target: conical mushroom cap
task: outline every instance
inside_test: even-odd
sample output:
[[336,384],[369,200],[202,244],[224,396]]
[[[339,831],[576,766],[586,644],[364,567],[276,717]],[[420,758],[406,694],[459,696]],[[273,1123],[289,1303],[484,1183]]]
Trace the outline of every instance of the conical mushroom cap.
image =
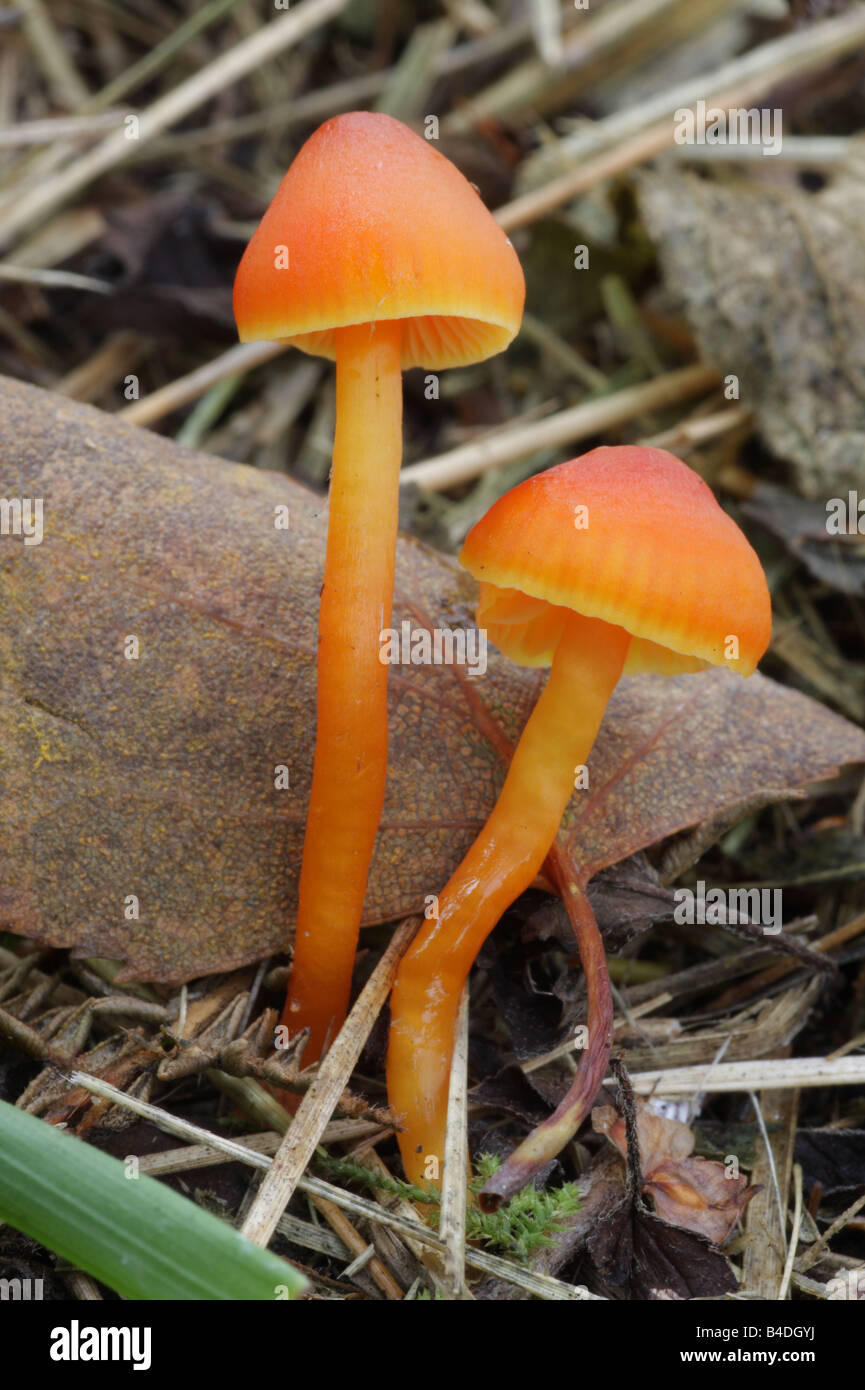
[[471,184],[434,146],[388,115],[360,112],[335,117],[320,127],[301,148],[244,253],[235,279],[234,306],[241,341],[282,340],[314,354],[335,358],[335,328],[394,319],[404,320],[402,366],[438,369],[478,362],[503,350],[519,331],[525,294],[524,278],[515,251]]
[[549,665],[569,609],[623,627],[634,637],[626,669],[673,673],[719,664],[749,676],[768,646],[771,633],[771,602],[761,563],[741,530],[719,505],[712,491],[694,471],[665,450],[629,446],[603,447],[527,479],[496,502],[468,535],[459,560],[482,584],[477,618],[497,647],[522,665]]

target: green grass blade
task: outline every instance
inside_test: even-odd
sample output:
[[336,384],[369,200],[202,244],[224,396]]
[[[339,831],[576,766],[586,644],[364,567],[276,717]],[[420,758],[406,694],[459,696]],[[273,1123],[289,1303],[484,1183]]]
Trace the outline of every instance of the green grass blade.
[[127,1298],[150,1300],[268,1300],[293,1298],[307,1287],[305,1279],[285,1261],[251,1243],[232,1227],[149,1176],[127,1177],[127,1166],[99,1150],[6,1103],[0,1101],[0,1220],[23,1232]]

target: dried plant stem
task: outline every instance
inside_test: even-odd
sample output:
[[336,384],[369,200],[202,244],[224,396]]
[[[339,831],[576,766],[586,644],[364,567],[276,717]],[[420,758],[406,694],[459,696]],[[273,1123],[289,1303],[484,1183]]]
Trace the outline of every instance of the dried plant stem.
[[210,0],[206,5],[193,9],[186,19],[169,32],[164,39],[153,47],[140,59],[126,68],[115,78],[86,102],[83,109],[88,112],[99,111],[151,79],[195,37],[239,4],[241,0]]
[[545,66],[556,68],[562,61],[563,57],[562,13],[557,0],[535,0],[534,4],[530,6],[530,10],[536,46]]
[[345,7],[347,0],[304,0],[301,4],[266,24],[139,113],[138,139],[129,138],[125,127],[113,132],[94,148],[49,179],[39,183],[11,202],[0,223],[0,244],[7,245],[32,224],[59,206],[103,174],[121,164],[148,141],[186,117],[189,113],[339,14]]
[[[351,1252],[359,1259],[366,1257],[369,1248],[368,1243],[361,1237],[353,1224],[333,1202],[320,1196],[313,1196],[312,1200],[314,1205],[326,1218],[331,1227]],[[388,1300],[401,1301],[404,1296],[404,1292],[394,1279],[390,1272],[376,1254],[372,1254],[363,1265]],[[361,1267],[356,1260],[346,1273],[348,1274]]]
[[0,127],[0,148],[24,145],[51,144],[58,140],[99,134],[116,127],[122,116],[116,110],[95,114],[44,118],[20,123],[16,125]]
[[778,1297],[778,1301],[785,1301],[789,1295],[789,1290],[801,1226],[803,1210],[803,1175],[801,1165],[794,1163],[793,1168],[794,1192],[794,1213],[787,1257]]
[[[605,63],[607,73],[615,57],[639,32],[651,28],[657,33],[669,26],[672,11],[684,9],[682,0],[617,0],[591,13],[583,12],[569,17],[572,28],[566,41],[562,42],[559,55],[549,54],[562,71],[551,73],[549,60],[536,54],[512,66],[447,116],[443,125],[447,132],[465,133],[491,120],[512,119],[557,109],[570,104],[575,92],[574,77],[580,78],[588,67],[597,75],[601,62]],[[533,29],[537,35],[537,15],[533,14]]]
[[[776,167],[780,164],[788,164],[820,167],[826,164],[839,162],[848,159],[855,150],[856,136],[801,136],[784,134],[783,147],[777,148],[772,157]],[[676,146],[674,153],[681,161],[702,164],[708,160],[726,163],[753,163],[765,158],[762,145],[756,144],[698,145]]]
[[426,492],[439,491],[468,481],[493,468],[514,462],[540,450],[560,447],[625,423],[646,412],[675,404],[706,392],[719,383],[720,375],[715,367],[696,365],[676,370],[653,380],[587,401],[539,421],[516,425],[441,455],[403,468],[400,479],[401,487],[413,483]]
[[68,1283],[74,1297],[75,1301],[102,1301],[103,1297],[96,1282],[87,1274],[81,1271],[69,1270],[62,1270],[62,1276]]
[[466,1239],[467,1072],[468,1044],[469,988],[467,983],[463,988],[455,1030],[455,1043],[450,1076],[440,1222],[440,1232],[446,1244],[445,1276],[449,1298],[460,1299],[466,1295],[465,1265]]
[[574,199],[597,184],[618,176],[634,166],[645,162],[673,146],[675,129],[672,121],[668,118],[589,161],[578,168],[507,204],[496,212],[496,220],[509,233],[534,222]]
[[443,0],[445,9],[454,21],[471,34],[479,36],[493,32],[497,27],[499,22],[496,16],[482,0]]
[[780,1060],[740,1061],[712,1066],[682,1067],[636,1073],[630,1076],[636,1094],[659,1096],[685,1096],[703,1091],[714,1093],[746,1092],[762,1088],[780,1089],[848,1085],[862,1085],[865,1081],[865,1056],[841,1058],[832,1063],[821,1057]]
[[683,420],[670,429],[641,441],[646,446],[678,451],[693,448],[734,430],[747,428],[752,420],[752,413],[747,407],[734,407],[709,415]]
[[[567,172],[498,210],[497,219],[509,231],[533,222],[596,185],[675,146],[674,113],[701,100],[714,107],[747,106],[763,97],[781,82],[824,65],[861,46],[865,35],[865,12],[858,8],[769,42],[732,60],[713,73],[702,74],[596,123],[587,133],[582,131],[557,143],[555,154],[563,165],[574,165]],[[546,151],[527,166],[548,167],[553,156]]]
[[[369,105],[382,93],[394,74],[393,67],[358,74],[323,88],[315,88],[287,101],[268,104],[267,110],[256,110],[242,116],[210,121],[205,125],[164,137],[154,142],[150,155],[163,159],[183,151],[276,129],[283,134],[299,125],[312,125],[330,116]],[[479,63],[502,57],[529,37],[528,20],[519,20],[510,25],[496,27],[487,35],[455,46],[439,54],[432,69],[436,77],[460,73]]]
[[88,91],[62,39],[56,32],[52,18],[42,0],[20,0],[17,7],[22,16],[24,32],[50,87],[54,100],[61,105],[74,107],[87,99]]
[[[750,1178],[762,1187],[749,1205],[746,1220],[747,1243],[743,1263],[742,1289],[765,1299],[777,1300],[779,1288],[783,1282],[787,1254],[786,1215],[799,1106],[799,1089],[781,1090],[773,1088],[763,1090],[759,1098],[752,1092],[751,1097],[763,1140]],[[768,1124],[776,1126],[776,1132],[770,1138]],[[712,1089],[709,1079],[706,1089]]]
[[863,1193],[830,1225],[796,1262],[796,1268],[799,1273],[803,1273],[824,1256],[831,1241],[865,1206],[865,1193]]
[[390,991],[399,961],[416,933],[420,918],[409,918],[398,928],[320,1066],[315,1080],[305,1095],[243,1224],[242,1233],[256,1244],[266,1246],[309,1163],[351,1074],[377,1016]]
[[95,280],[92,275],[77,275],[72,270],[33,270],[29,266],[13,265],[6,261],[0,261],[0,280],[7,280],[19,285],[40,285],[43,289],[54,290],[88,290],[94,294],[111,294],[111,286],[107,280]]
[[[732,987],[711,1002],[714,1013],[736,1006],[744,1000],[763,991],[778,980],[801,967],[799,960],[783,960],[750,978],[740,985]],[[843,926],[835,929],[812,944],[811,949],[820,954],[826,953],[851,940],[865,931],[865,914],[861,914]]]
[[193,371],[117,412],[125,422],[142,426],[151,424],[201,396],[215,384],[270,360],[286,351],[286,345],[276,342],[264,341],[237,345]]

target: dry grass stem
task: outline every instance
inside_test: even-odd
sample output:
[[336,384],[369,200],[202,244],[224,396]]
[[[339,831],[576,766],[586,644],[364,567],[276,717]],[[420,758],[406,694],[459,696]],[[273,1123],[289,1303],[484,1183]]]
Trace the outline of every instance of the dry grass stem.
[[73,162],[51,179],[40,182],[13,202],[0,221],[0,245],[7,246],[35,222],[60,206],[106,172],[120,165],[146,142],[186,117],[192,111],[332,19],[345,8],[347,0],[304,0],[301,4],[264,25],[138,114],[138,138],[130,138],[126,128],[113,132],[92,150]]
[[[800,1058],[725,1063],[713,1068],[701,1067],[685,1067],[635,1073],[630,1077],[636,1094],[643,1095],[682,1097],[705,1090],[711,1093],[746,1092],[760,1088],[789,1089],[804,1087],[862,1085],[865,1081],[865,1057],[844,1057],[832,1063],[822,1057]],[[614,1078],[608,1078],[605,1085],[614,1085]]]
[[356,1064],[371,1029],[390,991],[399,962],[418,928],[419,918],[406,919],[396,931],[339,1033],[319,1067],[316,1078],[303,1098],[268,1174],[259,1189],[243,1224],[242,1233],[259,1245],[266,1246],[301,1177],[304,1173]]
[[615,428],[648,411],[664,408],[705,393],[718,384],[720,376],[716,368],[698,365],[679,369],[650,381],[588,401],[528,425],[516,423],[495,434],[462,446],[445,454],[416,463],[403,469],[400,478],[401,486],[416,485],[423,491],[440,491],[466,482],[492,469],[521,459],[541,450],[566,446],[604,430]]
[[450,1076],[440,1222],[440,1232],[446,1244],[445,1271],[449,1298],[458,1299],[466,1297],[465,1263],[466,1245],[466,1155],[468,1150],[467,1135],[467,1086],[469,991],[467,983],[463,988],[456,1025],[456,1039]]

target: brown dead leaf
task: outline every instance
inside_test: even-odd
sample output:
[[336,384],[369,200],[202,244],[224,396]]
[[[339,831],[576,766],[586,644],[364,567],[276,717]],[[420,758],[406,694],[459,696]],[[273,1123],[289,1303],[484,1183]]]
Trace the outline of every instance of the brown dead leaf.
[[106,211],[106,229],[99,242],[80,259],[82,271],[110,281],[111,295],[92,297],[78,310],[90,329],[104,336],[112,330],[134,324],[138,332],[175,342],[184,335],[223,334],[232,340],[235,331],[230,284],[236,260],[235,248],[213,236],[210,226],[211,209],[206,201],[185,185]]
[[825,500],[860,484],[865,443],[865,336],[860,330],[865,314],[865,190],[860,170],[853,159],[826,188],[815,194],[755,181],[714,182],[689,174],[640,175],[641,205],[670,289],[681,299],[706,359],[739,378],[740,400],[756,412],[759,427],[772,451],[792,464],[803,496]]
[[681,1229],[636,1206],[626,1195],[614,1209],[600,1220],[588,1237],[587,1250],[602,1279],[632,1298],[643,1301],[679,1301],[697,1298],[717,1298],[736,1289],[736,1281],[721,1253],[693,1231]]
[[[637,1102],[637,1128],[643,1191],[653,1199],[658,1216],[671,1224],[702,1236],[718,1247],[728,1239],[751,1199],[760,1189],[749,1185],[746,1177],[728,1177],[724,1165],[716,1161],[691,1156],[696,1137],[686,1124],[656,1115],[643,1104]],[[592,1124],[596,1131],[605,1134],[624,1159],[628,1157],[625,1122],[613,1106],[592,1110]]]
[[[82,405],[0,378],[0,497],[44,499],[44,540],[37,546],[7,535],[0,544],[0,924],[47,943],[124,961],[123,977],[175,982],[239,966],[281,949],[290,935],[312,762],[317,608],[326,525],[325,502],[284,477],[207,458]],[[671,679],[644,677],[625,681],[614,696],[591,761],[592,788],[576,794],[569,816],[569,851],[589,875],[666,836],[830,775],[841,764],[865,759],[865,734],[810,700],[758,676],[744,682],[723,671]],[[489,814],[504,770],[489,737],[516,739],[538,690],[537,679],[490,650],[487,675],[470,681],[458,667],[394,667],[390,682],[391,756],[386,803],[369,885],[367,922],[386,921],[421,908],[426,894],[438,892]],[[455,562],[405,539],[399,547],[395,620],[435,626],[470,623],[475,587]],[[290,530],[274,528],[275,507],[290,506]],[[289,769],[290,790],[275,790],[275,769]],[[123,655],[130,636],[140,643],[137,660]]]
[[827,532],[827,511],[825,503],[806,501],[771,483],[760,482],[742,506],[744,514],[758,522],[775,535],[796,558],[801,560],[814,577],[843,593],[861,596],[865,595],[865,536],[849,534],[834,535]]

